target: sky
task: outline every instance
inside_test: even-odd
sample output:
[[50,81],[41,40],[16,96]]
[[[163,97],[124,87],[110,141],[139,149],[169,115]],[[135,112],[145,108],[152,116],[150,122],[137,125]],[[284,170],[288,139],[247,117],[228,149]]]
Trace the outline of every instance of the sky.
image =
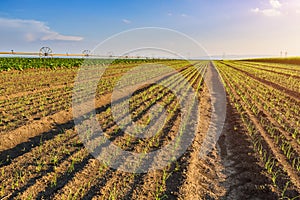
[[[113,36],[132,29],[147,27],[157,27],[174,30],[188,36],[199,43],[205,50],[209,56],[255,56],[280,56],[280,52],[287,52],[289,56],[300,56],[300,0],[222,0],[108,0],[96,1],[70,0],[60,1],[56,0],[50,1],[24,0],[0,0],[0,51],[15,51],[38,52],[42,46],[48,46],[56,53],[80,53],[86,49],[92,50],[100,43]],[[183,41],[178,41],[164,33],[164,38],[157,34],[153,39],[162,44],[169,40],[177,52],[184,46]],[[202,56],[197,49],[191,46],[189,50],[185,48],[181,53],[193,57]],[[113,43],[105,54],[118,54],[118,48],[127,43]],[[135,37],[141,37],[136,33]]]

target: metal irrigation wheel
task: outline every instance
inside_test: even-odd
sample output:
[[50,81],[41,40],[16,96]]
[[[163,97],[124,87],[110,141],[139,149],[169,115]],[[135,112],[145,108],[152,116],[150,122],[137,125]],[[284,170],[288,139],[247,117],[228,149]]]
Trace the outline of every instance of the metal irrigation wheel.
[[89,50],[83,50],[82,54],[86,57],[88,57],[91,53],[91,51]]
[[46,57],[51,56],[52,56],[52,52],[51,48],[47,47],[42,47],[39,52],[39,55],[42,56]]

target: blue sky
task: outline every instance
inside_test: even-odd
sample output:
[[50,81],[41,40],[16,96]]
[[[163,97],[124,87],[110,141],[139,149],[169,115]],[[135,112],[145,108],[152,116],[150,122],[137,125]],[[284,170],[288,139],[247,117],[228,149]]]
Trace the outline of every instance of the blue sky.
[[[203,45],[209,55],[279,55],[281,51],[287,51],[289,55],[300,55],[300,28],[299,24],[300,18],[300,0],[253,0],[249,1],[231,0],[136,0],[126,1],[122,0],[92,1],[73,0],[57,1],[15,0],[1,0],[0,5],[0,51],[38,51],[41,46],[49,46],[57,53],[80,53],[85,49],[92,49],[100,42],[117,33],[135,28],[148,27],[159,27],[173,29],[188,35]],[[192,48],[190,54],[197,55]],[[180,48],[180,44],[175,44]]]

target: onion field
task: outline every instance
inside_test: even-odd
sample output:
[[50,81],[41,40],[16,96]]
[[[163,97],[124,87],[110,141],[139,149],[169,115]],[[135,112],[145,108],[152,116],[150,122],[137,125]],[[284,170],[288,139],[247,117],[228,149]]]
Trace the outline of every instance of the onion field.
[[[208,61],[204,60],[130,59],[109,60],[91,59],[34,58],[0,58],[0,199],[102,199],[106,200],[135,199],[300,199],[300,62],[282,59],[232,60],[224,60]],[[149,165],[152,170],[134,173],[111,167],[111,163],[121,160],[124,165],[132,161],[128,158],[122,157],[116,152],[104,161],[94,158],[74,123],[74,87],[83,64],[94,69],[106,69],[100,78],[94,73],[97,83],[94,96],[95,116],[106,138],[113,144],[123,150],[141,155],[145,155],[166,146],[175,140],[176,148],[180,149],[185,137],[179,134],[184,130],[188,132],[190,127],[195,126],[197,130],[188,147],[177,159],[170,158],[162,152],[157,154]],[[225,121],[221,134],[209,152],[203,157],[199,156],[209,129],[215,107],[213,99],[216,92],[210,89],[209,83],[214,84],[219,81],[223,85],[226,95]],[[123,76],[129,73],[134,78],[142,79],[146,72],[132,70],[141,65],[148,67],[153,77],[151,83],[141,85],[130,97],[128,111],[121,109],[126,106],[125,97],[119,97],[112,102],[113,92]],[[153,126],[151,120],[164,121],[162,128],[149,138],[135,137],[127,133],[126,128],[120,126],[117,122],[129,116],[137,124]],[[181,122],[184,111],[176,90],[186,99],[188,89],[194,90],[196,97],[187,101],[192,110],[196,110],[199,116],[196,121],[192,116],[186,116],[187,121]],[[106,143],[88,128],[84,135],[102,145]],[[155,169],[155,161],[162,158],[173,160],[161,169]],[[146,165],[142,162],[132,164],[137,171]],[[113,104],[118,107],[119,120],[114,117]],[[125,91],[135,83],[129,81],[121,89]],[[165,110],[164,116],[160,110],[153,114],[153,108]],[[87,120],[92,116],[82,116],[82,121]],[[171,68],[172,72],[164,70],[164,66]],[[94,81],[87,77],[85,82]],[[100,147],[93,145],[93,150]]]

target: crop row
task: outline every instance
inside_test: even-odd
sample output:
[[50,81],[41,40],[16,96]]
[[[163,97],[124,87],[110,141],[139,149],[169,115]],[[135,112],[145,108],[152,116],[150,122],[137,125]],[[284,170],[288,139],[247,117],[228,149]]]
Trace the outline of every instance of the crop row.
[[[267,101],[264,101],[259,94],[262,90],[256,90],[254,86],[257,86],[257,81],[255,85],[255,80],[248,77],[245,80],[245,76],[239,71],[227,64],[225,65],[219,62],[218,61],[217,66],[222,76],[228,93],[233,104],[240,114],[241,118],[245,125],[252,139],[254,149],[259,153],[266,169],[270,175],[273,182],[279,189],[282,193],[282,197],[297,195],[295,191],[299,190],[299,179],[300,165],[298,146],[292,138],[289,132],[285,131],[281,124],[277,120],[272,117],[272,110],[267,103]],[[287,192],[287,190],[292,190],[296,186],[298,189],[294,189],[294,192]],[[286,178],[291,179],[294,186],[290,187],[292,184]],[[278,98],[273,94],[273,99]]]
[[[82,65],[89,65],[110,64],[127,64],[140,63],[159,62],[162,60],[158,59],[103,59],[85,58],[87,59],[79,58],[32,58],[12,57],[4,57],[0,58],[0,71],[21,70],[27,69],[44,68],[54,69],[61,68],[67,68],[78,67]],[[173,60],[169,60],[167,61],[171,61]]]
[[246,61],[255,62],[264,63],[268,63],[284,65],[298,65],[300,64],[300,60],[299,57],[291,57],[289,58],[266,58],[256,59],[244,60]]
[[289,133],[289,137],[293,137],[300,145],[300,134],[299,126],[300,122],[299,113],[300,107],[297,101],[287,96],[271,87],[264,85],[257,81],[248,77],[245,78],[241,73],[231,67],[229,70],[233,73],[238,85],[241,86],[241,95],[247,95],[247,98],[243,99],[245,101],[254,101],[257,106],[252,105],[251,109],[253,110],[255,114],[259,114],[259,109],[256,107],[260,107],[269,118],[273,118],[278,127],[280,127]]
[[[268,107],[268,105],[266,102],[262,102],[256,94],[258,91],[252,90],[247,86],[251,84],[251,81],[249,80],[246,82],[240,81],[241,77],[235,74],[232,79],[237,93],[245,103],[248,107],[260,121],[263,126],[266,127],[267,131],[275,141],[276,145],[278,145],[286,155],[291,162],[297,160],[300,152],[298,147],[299,143],[295,139],[299,138],[298,130],[296,128],[293,135],[290,131],[290,126],[288,122],[284,123],[276,118],[272,119],[272,112],[268,109],[264,109]],[[287,131],[284,129],[288,129]]]
[[[273,109],[281,115],[288,119],[292,126],[299,126],[299,110],[300,112],[299,100],[296,99],[285,93],[285,91],[282,91],[275,88],[271,85],[265,84],[258,80],[254,79],[251,77],[245,76],[245,74],[238,70],[233,68],[229,65],[225,64],[229,67],[229,69],[234,71],[241,76],[241,80],[247,80],[245,81],[251,80],[251,88],[258,91],[257,94],[264,101],[270,105],[267,109]],[[275,96],[276,98],[273,97]]]
[[241,62],[241,64],[245,64],[254,65],[261,68],[265,68],[273,70],[278,72],[282,72],[287,73],[293,75],[299,75],[300,69],[299,70],[299,65],[285,64],[272,63],[268,63],[250,62]]
[[243,62],[240,62],[242,61],[236,63],[240,66],[252,67],[255,68],[259,70],[266,71],[282,75],[286,77],[287,78],[294,78],[299,79],[300,77],[299,70],[298,72],[288,67],[284,68],[282,65],[277,67],[271,64],[264,64],[262,65],[257,63]]
[[250,65],[237,65],[233,66],[247,73],[254,75],[254,76],[264,80],[269,81],[277,85],[279,85],[287,90],[290,90],[295,92],[299,94],[300,92],[300,88],[299,79],[292,76],[283,75],[281,72],[281,74],[272,72],[271,71],[267,71],[263,68],[258,68],[253,65],[249,66]]

